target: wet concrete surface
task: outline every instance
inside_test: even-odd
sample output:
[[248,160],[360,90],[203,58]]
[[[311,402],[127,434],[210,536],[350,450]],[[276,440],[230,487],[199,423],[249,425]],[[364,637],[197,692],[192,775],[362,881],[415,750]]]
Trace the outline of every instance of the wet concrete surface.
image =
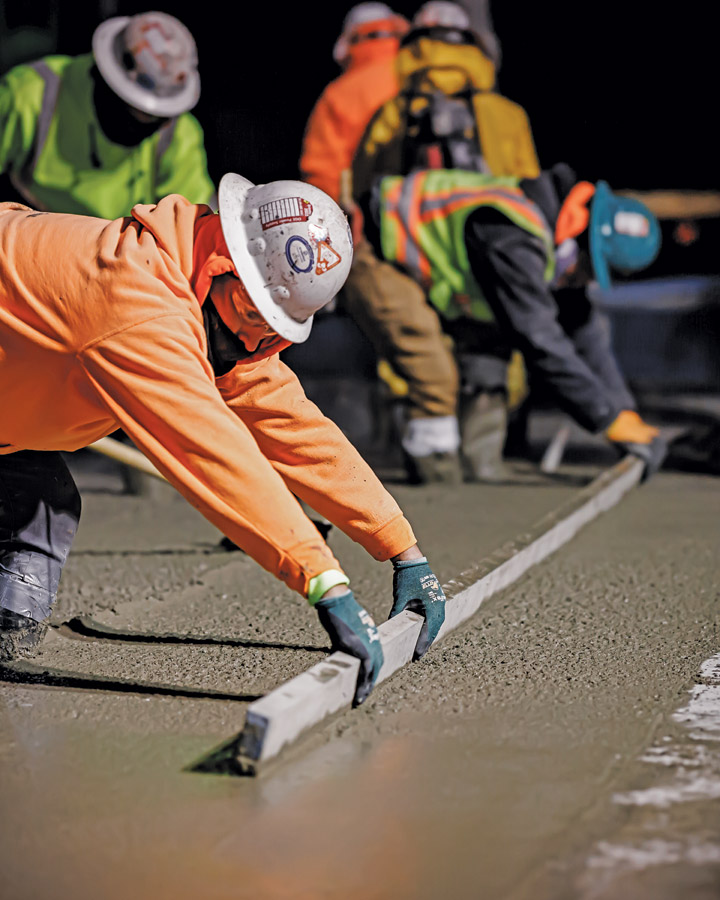
[[[468,625],[377,689],[365,707],[339,715],[257,780],[196,773],[192,766],[240,729],[247,700],[316,662],[327,643],[307,606],[244,556],[217,550],[218,533],[168,488],[159,484],[151,501],[109,493],[106,473],[86,482],[83,521],[64,577],[52,635],[32,664],[47,671],[99,675],[131,688],[159,684],[237,695],[237,700],[113,690],[0,683],[0,743],[3,898],[169,897],[180,898],[549,898],[715,898],[720,895],[719,740],[680,721],[697,685],[713,686],[700,670],[720,649],[717,624],[720,482],[709,476],[663,473],[585,529],[573,542],[484,606]],[[440,577],[446,581],[567,499],[594,468],[568,465],[552,480],[519,468],[520,485],[446,490],[393,487]],[[330,542],[348,569],[359,597],[380,620],[390,607],[390,566],[371,562],[362,550],[334,532]],[[75,616],[89,616],[102,625],[136,634],[163,635],[164,643],[92,639],[59,626]],[[669,788],[692,767],[701,793],[659,807],[643,801],[649,796],[676,797]],[[650,763],[665,746],[673,763]],[[201,640],[172,642],[173,634]]]

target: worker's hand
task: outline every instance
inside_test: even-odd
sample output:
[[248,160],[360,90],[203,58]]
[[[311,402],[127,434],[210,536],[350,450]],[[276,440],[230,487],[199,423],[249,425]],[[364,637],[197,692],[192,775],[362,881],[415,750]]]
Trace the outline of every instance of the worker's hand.
[[414,652],[414,660],[422,657],[437,636],[445,618],[445,608],[446,598],[438,580],[431,570],[425,557],[420,557],[415,559],[403,560],[393,560],[394,571],[393,580],[393,603],[389,619],[406,609],[421,615],[425,618]]
[[363,703],[373,688],[383,662],[383,654],[377,629],[371,616],[355,599],[352,591],[348,590],[340,595],[318,601],[315,606],[319,616],[320,623],[330,636],[332,650],[345,652],[361,660],[353,707]]
[[667,453],[667,443],[657,428],[648,424],[633,410],[622,410],[605,432],[605,436],[620,453],[628,453],[636,456],[642,460],[645,465],[641,481],[645,481],[659,469]]

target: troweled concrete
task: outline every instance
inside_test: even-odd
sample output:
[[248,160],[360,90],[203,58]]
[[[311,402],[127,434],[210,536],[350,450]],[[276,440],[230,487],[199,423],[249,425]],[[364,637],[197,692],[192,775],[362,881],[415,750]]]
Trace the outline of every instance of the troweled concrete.
[[[612,799],[644,778],[640,757],[665,733],[703,661],[720,649],[717,620],[719,482],[709,477],[662,474],[583,531],[573,542],[486,606],[469,625],[379,688],[364,708],[338,716],[257,782],[186,771],[241,727],[245,702],[8,684],[0,685],[3,880],[5,894],[15,899],[72,897],[277,898],[593,897],[588,861],[609,841],[622,838],[627,809]],[[244,556],[217,551],[217,533],[180,499],[161,485],[152,501],[88,491],[81,530],[64,579],[55,623],[83,614],[123,631],[217,638],[219,642],[135,643],[81,638],[56,629],[35,664],[140,685],[150,682],[249,696],[262,692],[317,660],[326,640],[307,607]],[[441,579],[447,580],[566,499],[587,470],[571,469],[556,480],[528,477],[527,484],[509,487],[395,489]],[[390,572],[337,533],[330,541],[350,572],[357,594],[379,619],[390,606]],[[678,877],[702,899],[716,897],[718,866],[708,857]],[[687,832],[720,844],[720,829],[704,805],[687,812]],[[638,898],[663,897],[646,870],[627,881]]]

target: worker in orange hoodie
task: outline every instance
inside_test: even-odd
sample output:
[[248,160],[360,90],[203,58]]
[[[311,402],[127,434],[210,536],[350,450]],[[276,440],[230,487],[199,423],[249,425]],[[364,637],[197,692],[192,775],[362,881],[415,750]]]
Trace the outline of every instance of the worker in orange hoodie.
[[341,173],[350,169],[355,151],[373,115],[399,91],[395,62],[401,39],[408,29],[408,22],[383,3],[365,2],[353,7],[345,18],[341,34],[333,48],[333,58],[343,70],[342,74],[327,86],[316,103],[307,124],[300,160],[300,169],[303,179],[325,191],[337,201],[341,197]]
[[176,488],[231,540],[314,605],[334,647],[361,659],[355,701],[360,704],[371,690],[383,660],[374,621],[353,597],[347,576],[292,494],[302,499],[357,541],[376,559],[395,562],[393,615],[408,607],[425,613],[426,621],[415,651],[419,657],[434,639],[444,618],[444,596],[402,512],[340,430],[306,399],[296,378],[277,356],[284,346],[308,338],[314,313],[342,287],[352,259],[352,241],[344,214],[324,192],[300,182],[283,181],[257,186],[231,173],[221,181],[218,213],[172,194],[155,205],[136,205],[128,217],[114,220],[35,212],[19,204],[0,204],[0,395],[4,399],[0,430],[0,658],[26,653],[41,639],[80,514],[79,496],[59,451],[77,450],[121,427]]

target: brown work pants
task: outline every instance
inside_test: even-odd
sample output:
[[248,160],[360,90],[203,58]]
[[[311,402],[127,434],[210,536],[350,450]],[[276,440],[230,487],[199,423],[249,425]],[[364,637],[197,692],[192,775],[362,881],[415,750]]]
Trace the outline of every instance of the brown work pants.
[[408,384],[408,415],[413,418],[456,415],[459,383],[458,371],[452,350],[443,332],[439,317],[427,300],[424,292],[413,280],[388,263],[378,259],[368,241],[362,240],[356,246],[352,267],[342,293],[343,306],[373,344],[378,355],[388,360],[395,370]]

